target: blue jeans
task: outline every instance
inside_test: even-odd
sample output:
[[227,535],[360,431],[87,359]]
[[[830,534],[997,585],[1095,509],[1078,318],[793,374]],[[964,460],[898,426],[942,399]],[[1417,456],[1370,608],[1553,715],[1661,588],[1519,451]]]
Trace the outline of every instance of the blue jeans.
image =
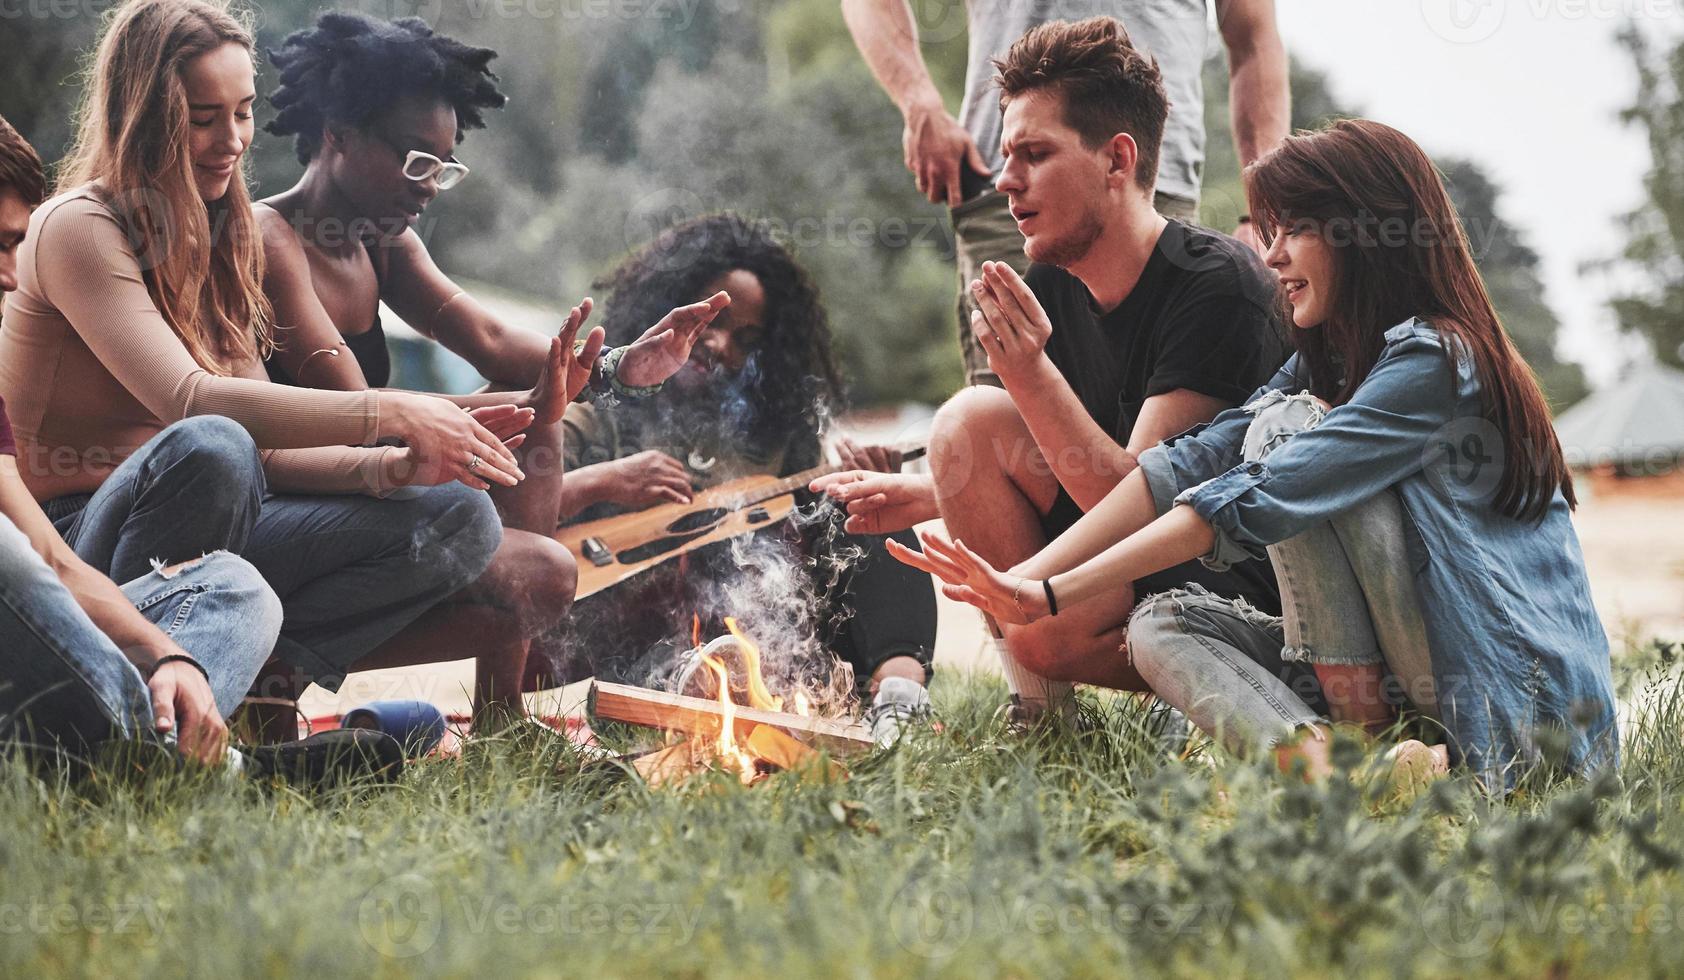
[[[1184,711],[1194,723],[1241,753],[1271,747],[1298,727],[1324,722],[1327,707],[1312,665],[1383,665],[1393,696],[1436,718],[1437,709],[1429,651],[1418,595],[1405,558],[1405,520],[1397,495],[1389,489],[1352,506],[1326,522],[1267,549],[1281,588],[1283,617],[1272,617],[1194,586],[1150,597],[1131,616],[1127,644],[1134,664],[1160,698]],[[1312,397],[1272,392],[1246,407],[1255,414],[1244,441],[1244,458],[1259,461],[1299,432],[1319,425],[1325,412]]]
[[260,572],[283,604],[284,624],[273,652],[299,671],[299,680],[336,690],[351,666],[446,597],[477,580],[501,542],[502,527],[488,495],[457,484],[426,488],[386,500],[359,495],[311,496],[269,494],[255,445],[242,427],[226,418],[202,415],[170,425],[123,462],[94,494],[56,498],[44,507],[60,532],[84,560],[122,582],[158,563],[169,564],[221,549],[240,554]]
[[[6,738],[83,747],[111,738],[143,737],[151,732],[153,716],[147,684],[122,651],[92,622],[14,524],[0,516],[0,731]],[[121,587],[138,610],[206,668],[220,713],[226,717],[238,704],[270,652],[281,627],[281,604],[253,566],[233,554],[219,550],[172,572],[149,570]]]

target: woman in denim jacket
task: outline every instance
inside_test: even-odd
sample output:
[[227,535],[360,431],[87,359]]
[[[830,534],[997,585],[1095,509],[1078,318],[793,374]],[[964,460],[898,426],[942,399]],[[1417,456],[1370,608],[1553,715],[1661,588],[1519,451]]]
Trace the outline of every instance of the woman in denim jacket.
[[1383,729],[1402,706],[1441,723],[1449,742],[1433,761],[1462,763],[1496,791],[1546,756],[1574,773],[1616,762],[1617,740],[1607,640],[1594,608],[1570,512],[1576,501],[1547,407],[1533,376],[1499,324],[1443,184],[1425,153],[1402,133],[1372,121],[1345,119],[1318,133],[1297,135],[1245,171],[1252,213],[1271,241],[1266,260],[1277,272],[1297,354],[1243,405],[1142,455],[1140,468],[1058,540],[1017,568],[995,571],[962,544],[927,534],[923,555],[894,547],[897,556],[945,580],[945,592],[1010,623],[1026,623],[1197,555],[1213,567],[1270,554],[1280,581],[1285,617],[1277,619],[1190,586],[1143,600],[1132,618],[1125,652],[1157,694],[1237,751],[1274,750],[1283,767],[1302,759],[1311,775],[1326,774],[1329,721]]

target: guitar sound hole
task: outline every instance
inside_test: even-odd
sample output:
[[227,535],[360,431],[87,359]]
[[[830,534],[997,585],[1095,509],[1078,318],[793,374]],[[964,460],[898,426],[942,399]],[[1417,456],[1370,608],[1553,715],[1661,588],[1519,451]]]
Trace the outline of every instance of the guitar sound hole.
[[688,513],[672,523],[667,527],[668,531],[677,534],[684,534],[713,525],[731,512],[727,509],[721,508],[709,508]]
[[648,542],[619,552],[616,557],[621,564],[634,564],[660,555],[678,548],[690,541],[704,536],[707,532],[706,528],[686,534],[675,535]]

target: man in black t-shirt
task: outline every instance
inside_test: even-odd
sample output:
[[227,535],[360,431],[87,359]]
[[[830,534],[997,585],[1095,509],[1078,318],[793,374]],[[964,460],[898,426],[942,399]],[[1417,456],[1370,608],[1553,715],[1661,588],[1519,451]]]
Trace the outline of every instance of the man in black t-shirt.
[[[1167,103],[1156,66],[1131,47],[1121,23],[1106,17],[1076,23],[1048,23],[1027,33],[997,65],[1003,112],[1001,191],[1007,194],[1032,266],[1025,281],[1003,263],[986,263],[971,289],[979,307],[971,326],[1006,390],[976,386],[955,397],[938,413],[931,439],[932,478],[845,473],[814,484],[849,505],[849,530],[878,533],[939,515],[949,531],[997,568],[1010,568],[1034,556],[1110,493],[1148,448],[1235,405],[1269,379],[1287,355],[1273,317],[1273,283],[1254,251],[1232,238],[1159,216],[1151,203]],[[1279,608],[1273,573],[1266,563],[1250,562],[1216,574],[1195,562],[1181,565],[1027,626],[989,626],[1002,641],[1001,661],[1023,717],[1067,704],[1072,682],[1143,691],[1147,689],[1123,650],[1127,619],[1138,597],[1192,581],[1274,612]],[[1066,569],[1089,557],[1063,541],[1040,560],[1035,578],[1047,578],[1049,559]]]
[[[1044,353],[1090,417],[1117,445],[1127,448],[1121,481],[1137,453],[1182,429],[1142,420],[1143,408],[1166,395],[1166,407],[1178,401],[1194,409],[1212,399],[1225,408],[1238,403],[1267,381],[1287,356],[1272,315],[1273,289],[1254,251],[1231,237],[1168,219],[1138,281],[1119,305],[1102,313],[1085,283],[1068,270],[1033,264],[1024,280],[1054,327]],[[1278,612],[1278,591],[1268,562],[1245,562],[1217,574],[1195,560],[1136,581],[1137,598],[1195,582],[1219,594],[1239,596],[1270,612]],[[1049,541],[1073,525],[1092,504],[1080,505],[1062,485],[1040,523]]]

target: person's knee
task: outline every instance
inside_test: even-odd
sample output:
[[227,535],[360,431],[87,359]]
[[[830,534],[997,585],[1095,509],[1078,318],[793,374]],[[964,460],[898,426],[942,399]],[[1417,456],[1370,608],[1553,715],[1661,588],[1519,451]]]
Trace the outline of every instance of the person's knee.
[[514,606],[528,636],[549,631],[561,623],[571,608],[577,587],[578,572],[575,559],[568,549],[553,539],[531,534],[524,534],[519,561],[521,574]]
[[1068,636],[1047,618],[1036,624],[1013,630],[1007,642],[1008,652],[1017,663],[1039,676],[1056,681],[1080,681],[1082,672],[1072,658],[1072,651],[1078,647],[1078,638]]
[[938,410],[932,424],[930,439],[930,466],[940,497],[951,498],[959,493],[980,470],[1007,472],[1028,466],[1037,453],[1033,440],[1014,403],[1004,390],[986,386],[972,386],[958,393]]
[[263,477],[258,450],[250,434],[236,422],[222,416],[206,415],[187,418],[168,426],[160,435],[160,449],[172,460],[190,460],[196,472],[204,474],[220,486],[261,489]]
[[943,443],[962,438],[969,439],[993,434],[1008,426],[1023,427],[1021,416],[1008,393],[1002,389],[989,386],[975,386],[961,390],[939,408],[933,420],[931,434],[932,442]]
[[1298,433],[1313,428],[1320,423],[1329,409],[1326,402],[1307,392],[1302,392],[1289,395],[1276,391],[1272,391],[1246,407],[1253,417],[1248,427],[1242,448],[1242,457],[1249,461],[1261,460]]
[[419,568],[432,571],[454,591],[478,579],[490,564],[503,540],[503,527],[494,505],[486,494],[455,482],[430,488],[420,499],[425,513],[418,515],[413,540],[411,557]]
[[283,617],[283,603],[258,569],[242,557],[227,551],[214,551],[196,559],[156,568],[165,580],[188,576],[209,591],[214,591],[228,606],[226,614],[238,617],[242,624],[241,635],[260,639],[266,657],[281,629]]
[[1123,653],[1126,660],[1149,686],[1158,687],[1156,682],[1172,656],[1172,638],[1178,635],[1180,630],[1179,618],[1175,608],[1176,597],[1170,594],[1160,594],[1148,598],[1137,606],[1129,619]]

